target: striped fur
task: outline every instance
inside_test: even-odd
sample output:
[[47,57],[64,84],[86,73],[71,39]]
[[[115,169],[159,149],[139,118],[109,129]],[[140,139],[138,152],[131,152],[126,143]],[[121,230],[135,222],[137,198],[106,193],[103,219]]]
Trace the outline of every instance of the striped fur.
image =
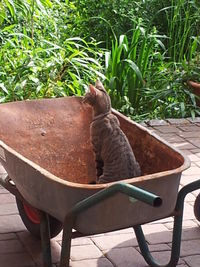
[[121,129],[119,122],[116,116],[111,113],[111,108],[110,99],[103,86],[98,80],[95,85],[90,92],[86,93],[84,101],[92,105],[94,113],[94,118],[90,126],[90,135],[93,148],[95,155],[96,166],[97,172],[97,183],[104,183],[111,182],[128,178],[135,177],[141,175],[140,167],[138,163],[135,158],[134,154],[127,138]]

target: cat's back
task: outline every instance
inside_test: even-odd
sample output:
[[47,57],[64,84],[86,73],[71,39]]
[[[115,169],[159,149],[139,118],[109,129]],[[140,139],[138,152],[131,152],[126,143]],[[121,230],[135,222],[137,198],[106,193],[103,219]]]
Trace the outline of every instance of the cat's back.
[[104,179],[109,179],[109,181],[114,180],[112,181],[133,177],[140,175],[140,170],[139,165],[136,160],[134,154],[127,138],[123,131],[121,130],[119,122],[116,116],[112,114],[110,114],[99,120],[94,121],[92,125],[91,124],[94,139],[98,140],[101,148],[101,156],[104,162],[104,176],[103,174]]

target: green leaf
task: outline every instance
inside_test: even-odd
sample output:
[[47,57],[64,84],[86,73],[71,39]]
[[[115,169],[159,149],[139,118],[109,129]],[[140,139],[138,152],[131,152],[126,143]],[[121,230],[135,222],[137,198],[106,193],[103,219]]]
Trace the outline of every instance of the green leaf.
[[13,30],[13,28],[15,28],[17,24],[13,24],[8,26],[7,26],[2,29],[1,31],[4,32],[11,32],[9,31]]
[[109,62],[111,57],[111,52],[110,51],[106,51],[105,54],[105,67],[107,70],[109,66]]
[[0,103],[1,103],[5,102],[6,98],[7,97],[1,97],[0,99]]
[[15,5],[13,1],[11,0],[4,0],[5,3],[10,12],[11,16],[14,17],[16,12],[15,7]]
[[4,84],[5,83],[0,83],[0,87],[6,94],[10,94],[9,93]]
[[180,105],[182,117],[186,116],[185,115],[185,103],[183,102],[181,102]]
[[127,65],[134,71],[141,82],[144,83],[144,82],[141,71],[140,71],[138,67],[133,61],[129,59],[127,59],[123,60],[123,61],[129,64]]
[[42,83],[41,85],[38,85],[36,89],[36,94],[38,94],[42,88],[43,87]]

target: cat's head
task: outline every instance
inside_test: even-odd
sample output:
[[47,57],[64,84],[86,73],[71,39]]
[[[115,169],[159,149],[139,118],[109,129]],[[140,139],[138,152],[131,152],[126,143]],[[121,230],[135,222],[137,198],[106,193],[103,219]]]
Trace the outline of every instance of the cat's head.
[[110,111],[111,107],[111,105],[110,98],[105,89],[102,83],[98,80],[97,80],[94,87],[90,83],[88,93],[87,91],[83,99],[83,103],[87,103],[91,105],[93,107],[96,114],[94,115],[105,113]]

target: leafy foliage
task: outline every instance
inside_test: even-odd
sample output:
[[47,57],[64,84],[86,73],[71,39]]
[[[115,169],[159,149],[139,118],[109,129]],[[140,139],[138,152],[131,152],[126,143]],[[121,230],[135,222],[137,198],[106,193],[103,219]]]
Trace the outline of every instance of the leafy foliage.
[[[62,96],[75,94],[81,95],[90,80],[100,76],[104,77],[100,71],[102,68],[99,62],[101,55],[100,50],[97,51],[96,43],[92,41],[88,43],[79,37],[70,38],[65,32],[64,26],[59,28],[57,24],[62,22],[58,12],[53,18],[55,9],[60,8],[64,13],[67,9],[67,5],[54,4],[53,9],[51,1],[37,1],[17,1],[15,6],[11,6],[13,1],[8,2],[8,10],[11,16],[10,20],[6,20],[2,21],[0,38],[2,43],[0,53],[0,78],[1,96],[0,101],[10,101],[34,98]],[[22,16],[22,13],[16,11],[24,11],[26,16]],[[46,7],[51,8],[46,11]],[[22,26],[21,30],[19,26]]]
[[200,113],[197,103],[198,98],[188,86],[187,80],[200,81],[200,63],[199,59],[200,45],[200,19],[199,12],[200,6],[198,0],[146,0],[142,1],[136,0],[132,1],[128,0],[97,1],[89,0],[6,0],[0,2],[0,102],[47,97],[55,97],[71,95],[82,95],[89,84],[99,77],[103,80],[110,94],[113,106],[134,119],[141,120],[148,118],[157,118],[194,116]]
[[108,88],[112,89],[110,93],[113,101],[116,106],[121,104],[124,100],[128,99],[134,112],[137,113],[141,110],[141,103],[142,101],[144,106],[145,97],[143,92],[146,86],[146,81],[148,80],[149,70],[154,69],[155,70],[157,62],[161,56],[160,51],[165,48],[162,42],[158,37],[155,29],[150,33],[146,32],[140,23],[134,25],[132,32],[132,38],[130,43],[126,35],[120,35],[119,40],[115,40],[112,45],[112,49],[110,52],[106,52],[105,68],[106,72],[106,76],[108,79]]
[[80,17],[78,21],[77,20],[77,25],[80,30],[84,35],[84,37],[92,37],[99,41],[103,41],[105,47],[109,48],[113,38],[113,34],[116,34],[116,38],[125,33],[132,28],[132,24],[134,20],[138,16],[135,16],[135,8],[137,8],[137,1],[123,0],[114,0],[110,1],[104,0],[98,1],[90,0],[84,1],[86,0],[75,0],[74,2],[77,8],[78,13]]

